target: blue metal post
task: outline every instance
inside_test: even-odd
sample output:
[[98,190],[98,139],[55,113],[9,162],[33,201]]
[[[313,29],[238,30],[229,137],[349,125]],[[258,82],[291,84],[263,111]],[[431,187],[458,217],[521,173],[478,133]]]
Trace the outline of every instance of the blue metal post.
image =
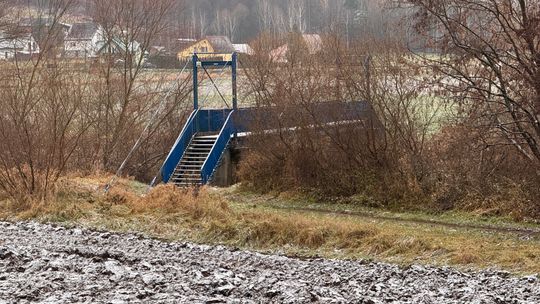
[[[235,51],[232,55],[232,67],[231,65],[232,71],[232,84],[233,104],[233,111],[236,112],[238,107],[237,102],[237,62],[238,56],[236,52]],[[235,140],[237,137],[237,133],[233,122],[233,127],[234,129],[233,134]],[[233,119],[234,121],[234,116]]]
[[232,85],[233,105],[233,110],[237,110],[237,54],[235,51],[232,55]]
[[198,61],[198,58],[196,54],[193,54],[192,60],[193,70],[193,98],[194,110],[198,110],[198,69],[197,65]]

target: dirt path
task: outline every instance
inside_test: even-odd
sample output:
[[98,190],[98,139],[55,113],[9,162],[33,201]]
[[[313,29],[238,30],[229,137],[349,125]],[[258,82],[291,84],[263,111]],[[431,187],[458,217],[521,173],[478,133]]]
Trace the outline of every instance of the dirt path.
[[489,232],[509,233],[532,237],[536,238],[540,238],[540,230],[531,228],[503,227],[499,227],[484,225],[461,223],[453,223],[435,220],[415,219],[400,218],[396,217],[372,214],[367,212],[347,211],[339,211],[313,208],[295,207],[271,206],[271,208],[282,210],[305,212],[311,212],[325,214],[329,214],[349,216],[353,216],[370,219],[381,220],[406,223],[425,224],[450,228],[474,230]]
[[31,302],[54,303],[117,303],[134,302],[157,303],[410,303],[540,303],[540,280],[535,276],[516,278],[504,272],[493,271],[466,273],[449,268],[437,268],[418,266],[403,268],[387,264],[317,259],[303,260],[234,250],[219,246],[215,247],[185,243],[167,243],[133,234],[118,234],[79,229],[70,229],[33,223],[0,223],[0,303],[26,303]]
[[233,200],[252,207],[254,200],[262,200],[262,206],[276,210],[315,213],[330,215],[345,216],[351,216],[371,220],[377,220],[425,225],[436,226],[457,229],[472,230],[484,232],[508,233],[522,236],[527,238],[540,239],[540,228],[497,226],[487,224],[465,223],[457,223],[441,220],[437,220],[417,218],[406,218],[398,216],[388,216],[365,211],[337,210],[326,207],[309,207],[289,205],[284,205],[280,203],[273,203],[273,198],[263,197],[248,197],[234,193],[225,192],[225,195],[232,198]]

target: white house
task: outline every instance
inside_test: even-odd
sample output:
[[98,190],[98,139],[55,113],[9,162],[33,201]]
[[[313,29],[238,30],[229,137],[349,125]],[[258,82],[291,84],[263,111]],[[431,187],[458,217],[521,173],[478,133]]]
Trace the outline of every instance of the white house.
[[11,35],[7,34],[3,32],[0,32],[0,60],[9,60],[14,58],[17,56],[30,57],[35,54],[39,54],[40,50],[39,45],[31,34]]
[[140,60],[145,61],[148,55],[148,52],[143,52],[141,46],[138,42],[134,40],[127,43],[120,37],[116,36],[106,39],[103,35],[96,45],[96,55],[100,56],[105,55],[123,57],[128,53],[135,64]]
[[233,44],[233,46],[236,52],[240,54],[254,55],[254,51],[253,50],[250,46],[249,44]]
[[147,54],[142,54],[141,48],[139,43],[135,41],[131,41],[126,45],[121,34],[107,35],[102,27],[98,24],[91,22],[87,22],[85,23],[77,23],[72,25],[70,30],[64,41],[64,52],[66,57],[77,58],[93,58],[105,55],[122,56],[128,53],[132,54],[134,56],[134,60],[140,56],[144,56]]
[[98,50],[98,45],[102,38],[100,27],[94,23],[89,22],[85,23],[76,23],[72,25],[64,41],[64,52],[66,57],[77,58],[84,58],[95,57]]

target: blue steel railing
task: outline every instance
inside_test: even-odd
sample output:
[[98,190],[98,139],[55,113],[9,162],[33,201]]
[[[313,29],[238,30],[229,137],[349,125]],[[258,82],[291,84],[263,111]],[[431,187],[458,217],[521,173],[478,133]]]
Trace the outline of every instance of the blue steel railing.
[[214,172],[219,162],[222,155],[225,151],[235,131],[234,124],[232,117],[235,111],[231,111],[228,116],[220,132],[216,141],[206,159],[201,169],[201,176],[202,184],[207,184]]
[[163,165],[161,169],[161,174],[162,182],[167,183],[183,156],[193,137],[197,131],[196,121],[197,121],[199,110],[194,110],[191,114],[177,140],[172,148]]

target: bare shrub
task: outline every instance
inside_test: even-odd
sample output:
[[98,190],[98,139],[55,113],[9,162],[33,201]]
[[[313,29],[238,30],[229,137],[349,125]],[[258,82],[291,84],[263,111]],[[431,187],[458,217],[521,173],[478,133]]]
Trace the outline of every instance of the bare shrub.
[[493,211],[498,214],[540,215],[538,201],[540,150],[539,100],[540,96],[538,65],[540,23],[538,19],[540,12],[538,4],[533,1],[424,1],[410,1],[417,13],[414,21],[417,31],[425,37],[439,53],[433,57],[419,54],[418,58],[427,66],[431,67],[441,89],[441,95],[456,104],[455,126],[443,133],[433,147],[438,155],[434,159],[440,172],[437,178],[447,190],[443,200],[458,202],[470,209],[478,208]]
[[[75,81],[74,75],[54,65],[47,65],[48,50],[44,49],[39,55],[30,61],[22,62],[6,63],[0,78],[0,88],[2,96],[0,103],[1,112],[0,119],[0,143],[1,155],[0,186],[11,198],[23,203],[32,198],[42,199],[46,197],[53,185],[67,168],[68,162],[79,145],[81,138],[91,125],[91,119],[80,97],[84,87]],[[45,36],[41,37],[45,42],[54,39],[55,28],[69,5],[69,1],[51,1],[49,13],[53,20]]]
[[217,217],[224,216],[228,211],[228,207],[225,202],[215,198],[211,198],[204,188],[200,191],[196,189],[182,189],[172,185],[160,185],[152,190],[147,196],[131,202],[133,207],[134,212],[143,212],[160,210],[170,213],[185,213],[194,219],[199,219],[203,217]]
[[527,165],[526,161],[511,146],[494,146],[486,145],[482,139],[484,135],[482,131],[465,126],[453,125],[447,127],[437,134],[429,144],[428,158],[434,169],[432,173],[433,187],[432,195],[438,208],[443,210],[455,208],[476,212],[483,215],[505,216],[509,215],[516,219],[522,219],[526,217],[537,217],[540,211],[534,202],[538,196],[537,186],[540,181],[530,176],[535,176],[535,168]]
[[[149,179],[152,169],[163,156],[163,147],[171,144],[171,136],[175,136],[180,132],[182,116],[186,114],[186,104],[180,103],[186,96],[187,81],[181,81],[176,88],[170,86],[172,74],[146,73],[143,67],[146,59],[145,55],[152,45],[153,39],[168,28],[168,18],[177,2],[171,0],[149,1],[144,0],[130,1],[110,1],[94,0],[94,19],[101,25],[105,42],[103,53],[98,64],[96,82],[96,114],[99,122],[96,126],[95,133],[100,135],[93,159],[100,159],[98,166],[105,170],[115,170],[122,161],[148,121],[156,107],[169,90],[175,89],[164,108],[162,114],[149,133],[145,137],[140,151],[131,164],[130,170],[140,178]],[[161,131],[160,126],[168,126],[166,132]],[[166,141],[160,141],[164,136]]]
[[[350,195],[361,193],[377,196],[386,204],[405,199],[415,200],[419,197],[415,192],[423,192],[419,185],[426,174],[424,156],[427,139],[435,121],[436,109],[431,111],[433,102],[417,80],[422,71],[411,62],[406,62],[406,50],[393,43],[374,39],[369,48],[364,43],[348,49],[340,39],[331,34],[324,37],[320,50],[314,54],[297,33],[289,37],[289,50],[286,62],[278,63],[269,61],[267,53],[258,53],[254,60],[262,64],[246,70],[246,74],[251,80],[251,93],[264,117],[253,123],[253,129],[260,131],[248,142],[252,150],[241,165],[240,175],[252,185],[259,189],[274,190],[307,189],[329,195]],[[350,117],[351,113],[340,111],[352,101],[368,101],[368,109],[358,117]],[[316,112],[326,104],[330,105],[321,113]],[[275,130],[270,134],[263,132],[265,128]],[[330,123],[348,119],[349,123]]]

